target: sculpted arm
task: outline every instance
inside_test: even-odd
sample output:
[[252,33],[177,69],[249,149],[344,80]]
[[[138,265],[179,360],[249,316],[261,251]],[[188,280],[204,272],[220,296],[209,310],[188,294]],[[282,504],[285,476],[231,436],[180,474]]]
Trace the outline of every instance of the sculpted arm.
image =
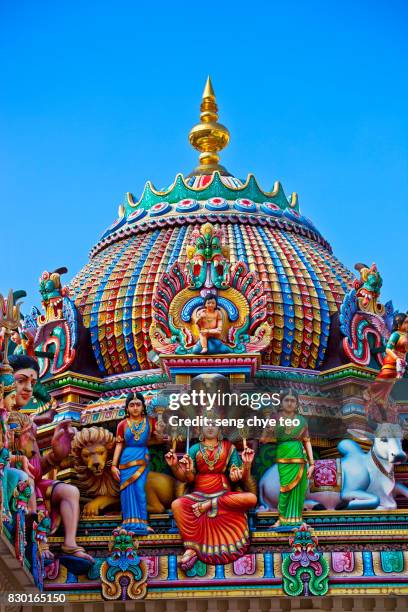
[[120,481],[120,472],[118,467],[120,458],[121,455],[124,447],[124,442],[117,442],[115,446],[115,448],[113,456],[111,468],[112,474],[116,480]]
[[307,476],[309,479],[312,476],[314,471],[315,465],[313,454],[313,450],[311,445],[310,438],[307,436],[303,438],[303,445],[305,449],[309,465]]
[[[269,423],[263,428],[261,436],[259,440],[260,444],[275,443],[277,442],[276,435],[276,425],[279,421],[279,416],[275,414],[271,413],[268,415]],[[270,423],[273,419],[275,421],[275,425],[271,425]]]
[[118,467],[120,457],[122,453],[124,446],[124,442],[117,442],[115,446],[115,448],[112,461],[112,466]]
[[125,433],[124,431],[126,422],[122,421],[118,424],[116,438],[116,443],[112,460],[111,469],[112,474],[116,481],[120,481],[120,471],[118,467],[121,455],[123,451],[125,444]]
[[222,317],[220,311],[217,311],[217,327],[215,331],[218,333],[221,333],[222,329]]
[[166,428],[165,424],[161,418],[159,419],[149,417],[150,426],[151,430],[151,434],[148,441],[148,446],[154,445],[161,444],[166,441],[167,441],[168,437],[165,433],[165,428]]
[[[61,462],[69,456],[71,452],[71,445],[76,433],[76,429],[72,427],[70,420],[64,420],[56,426],[51,442],[52,451],[41,457],[41,464],[42,472],[45,473],[51,469],[61,464]],[[33,433],[36,434],[36,424],[33,422]]]
[[58,463],[55,459],[53,454],[52,451],[50,453],[44,454],[41,458],[41,469],[43,474],[45,474],[58,465]]
[[399,336],[398,332],[393,332],[390,337],[387,343],[386,348],[386,353],[394,359],[396,360],[398,359],[398,355],[396,354],[394,350],[399,338]]
[[205,313],[205,311],[203,308],[199,308],[193,315],[193,321],[201,330],[201,321]]
[[215,337],[219,337],[222,331],[222,318],[221,314],[218,310],[216,313],[215,323],[215,327],[213,328],[205,329],[204,331],[207,335],[208,336]]
[[255,453],[252,448],[246,447],[245,448],[240,458],[238,451],[234,446],[228,465],[230,469],[229,474],[231,482],[236,482],[239,480],[246,482],[250,480],[251,474],[251,466],[253,462]]

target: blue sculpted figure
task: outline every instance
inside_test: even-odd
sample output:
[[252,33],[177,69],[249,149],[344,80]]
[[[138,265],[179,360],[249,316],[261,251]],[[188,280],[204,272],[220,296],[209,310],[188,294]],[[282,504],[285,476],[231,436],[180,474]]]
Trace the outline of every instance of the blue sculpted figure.
[[148,470],[149,459],[148,444],[151,437],[155,437],[159,442],[163,438],[161,428],[163,424],[148,416],[143,394],[131,392],[126,396],[126,418],[119,423],[117,429],[116,444],[112,464],[112,474],[120,483],[120,493],[122,513],[122,528],[134,533],[145,534],[152,530],[148,525],[147,505],[145,488]]

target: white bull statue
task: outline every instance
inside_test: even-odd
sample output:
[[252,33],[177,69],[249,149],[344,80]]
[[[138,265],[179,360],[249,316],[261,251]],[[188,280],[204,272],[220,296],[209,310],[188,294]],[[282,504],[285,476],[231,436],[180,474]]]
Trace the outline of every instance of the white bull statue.
[[[408,489],[405,485],[395,482],[394,471],[394,465],[405,462],[407,458],[403,450],[401,441],[403,433],[399,425],[385,423],[378,425],[374,433],[357,430],[349,430],[350,434],[362,440],[371,439],[373,443],[370,452],[364,452],[356,442],[350,439],[344,439],[339,443],[337,448],[342,456],[340,461],[341,477],[341,489],[321,490],[315,487],[311,494],[309,489],[304,507],[318,509],[384,509],[391,510],[397,507],[394,496],[397,492],[408,498]],[[259,509],[273,509],[277,508],[280,485],[279,480],[278,467],[276,464],[266,470],[259,483]]]

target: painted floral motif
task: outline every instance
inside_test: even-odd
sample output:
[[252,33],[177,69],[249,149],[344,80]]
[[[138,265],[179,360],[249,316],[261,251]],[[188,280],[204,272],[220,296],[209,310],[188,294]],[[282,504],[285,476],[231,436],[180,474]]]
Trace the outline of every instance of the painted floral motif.
[[157,556],[147,556],[142,558],[147,568],[147,572],[148,578],[155,578],[158,576],[159,572],[159,557]]
[[165,202],[160,202],[156,204],[150,209],[150,216],[160,216],[170,211],[172,207],[169,203]]
[[402,551],[396,550],[398,551],[381,551],[380,555],[381,563],[382,568],[385,573],[401,573],[404,569],[404,559]]
[[289,544],[292,548],[292,552],[285,557],[282,563],[283,587],[286,594],[292,596],[307,596],[311,595],[322,596],[326,594],[328,590],[328,579],[329,569],[327,561],[317,549],[318,540],[307,525],[303,524],[300,528],[295,530],[295,535],[289,537]]
[[326,486],[335,487],[337,484],[337,464],[336,460],[327,459],[325,460],[317,460],[315,465],[314,480],[314,486],[317,487]]
[[332,557],[332,564],[333,570],[337,573],[351,573],[354,569],[355,564],[354,561],[354,553],[351,551],[347,551],[343,552],[341,551],[332,552],[331,559]]
[[235,575],[239,576],[246,575],[253,575],[256,570],[256,554],[250,554],[242,557],[236,560],[233,565]]

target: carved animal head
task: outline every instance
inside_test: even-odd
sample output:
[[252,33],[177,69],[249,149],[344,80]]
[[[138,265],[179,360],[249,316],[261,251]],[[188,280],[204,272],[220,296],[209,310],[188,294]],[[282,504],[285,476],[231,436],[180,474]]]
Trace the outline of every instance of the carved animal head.
[[72,443],[71,452],[74,458],[74,464],[79,480],[88,493],[96,493],[99,495],[111,495],[117,493],[117,485],[111,474],[110,466],[113,449],[115,444],[115,440],[113,434],[103,427],[93,427],[83,429],[77,432]]
[[100,475],[103,471],[105,467],[108,457],[108,450],[101,444],[95,443],[88,448],[84,447],[81,451],[81,458],[84,464],[92,472],[96,475]]
[[373,444],[372,449],[379,458],[387,461],[391,465],[405,462],[407,457],[402,448],[403,431],[399,424],[389,423],[379,423],[374,432],[369,432],[356,429],[352,429],[348,430],[351,435],[362,440],[371,440]]
[[36,437],[36,427],[29,416],[16,411],[10,413],[8,419],[8,423],[12,445],[14,450],[23,454],[29,459],[36,455],[39,455],[39,449]]

